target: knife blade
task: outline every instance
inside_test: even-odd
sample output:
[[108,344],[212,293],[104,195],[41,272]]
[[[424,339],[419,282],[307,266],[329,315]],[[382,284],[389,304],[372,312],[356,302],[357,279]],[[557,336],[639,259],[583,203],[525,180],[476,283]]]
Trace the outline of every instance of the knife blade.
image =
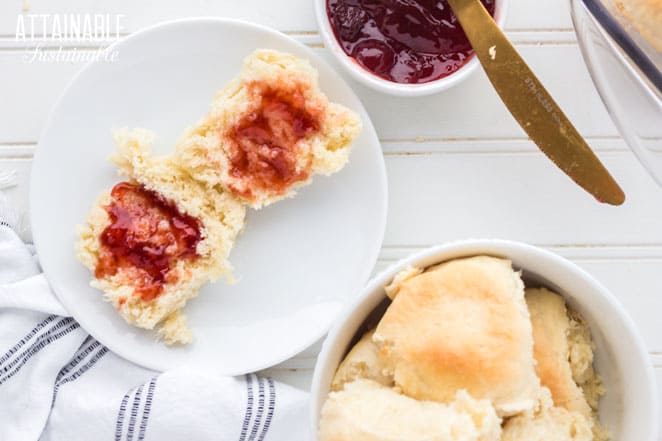
[[576,183],[590,193],[599,201],[618,206],[624,202],[625,196],[622,190],[515,49],[479,0],[449,0],[450,5],[461,24],[483,68],[496,91],[510,112],[531,139],[554,163]]

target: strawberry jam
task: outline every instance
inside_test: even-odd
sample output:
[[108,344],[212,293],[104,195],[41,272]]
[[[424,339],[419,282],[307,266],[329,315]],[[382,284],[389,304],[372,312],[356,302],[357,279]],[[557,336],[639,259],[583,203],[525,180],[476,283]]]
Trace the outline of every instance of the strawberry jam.
[[104,207],[110,219],[110,223],[100,235],[100,254],[94,275],[99,278],[115,275],[121,269],[135,289],[134,293],[146,301],[154,300],[162,291],[164,283],[175,283],[178,277],[170,272],[178,259],[194,259],[197,255],[196,249],[201,237],[201,224],[199,220],[191,216],[181,213],[172,201],[167,200],[157,193],[139,185],[123,182],[114,186],[111,192],[111,202]]
[[[456,17],[446,0],[327,0],[327,14],[336,37],[344,51],[364,68],[385,79],[399,83],[426,83],[449,75],[456,71],[468,61],[473,54],[473,50]],[[494,16],[495,0],[481,0],[490,14]]]
[[257,107],[243,116],[230,130],[227,136],[231,140],[229,153],[230,167],[230,175],[236,182],[231,187],[238,194],[249,199],[253,198],[255,190],[277,195],[285,194],[293,183],[306,180],[310,171],[300,167],[300,153],[296,144],[303,138],[317,133],[320,129],[323,109],[308,104],[301,90],[274,89],[264,85],[255,83],[249,86],[249,93],[252,101],[259,102]]

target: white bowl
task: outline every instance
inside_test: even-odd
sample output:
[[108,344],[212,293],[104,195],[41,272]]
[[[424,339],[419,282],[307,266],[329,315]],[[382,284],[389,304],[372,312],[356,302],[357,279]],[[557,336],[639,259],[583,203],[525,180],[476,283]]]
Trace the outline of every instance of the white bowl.
[[500,240],[469,240],[440,245],[415,254],[391,266],[369,282],[363,293],[345,309],[325,340],[315,368],[311,394],[311,422],[313,433],[317,433],[319,413],[328,394],[333,375],[367,317],[386,300],[383,287],[390,282],[396,273],[409,265],[424,267],[455,258],[484,254],[512,259],[514,267],[522,270],[525,283],[543,285],[562,294],[570,305],[578,311],[588,322],[596,345],[594,366],[605,382],[606,392],[600,403],[599,413],[601,420],[611,431],[613,440],[655,441],[657,434],[657,390],[651,362],[644,343],[632,321],[616,298],[603,286],[591,276],[573,263],[551,252],[522,243]]
[[[318,26],[325,45],[344,68],[353,78],[371,88],[384,93],[399,96],[421,96],[434,94],[454,86],[458,84],[470,75],[479,65],[479,61],[475,55],[455,72],[443,78],[426,83],[418,84],[406,84],[398,83],[381,78],[361,66],[345,53],[335,36],[328,17],[326,6],[328,0],[315,0],[315,9]],[[507,8],[507,0],[496,0],[494,17],[498,26],[503,29]]]

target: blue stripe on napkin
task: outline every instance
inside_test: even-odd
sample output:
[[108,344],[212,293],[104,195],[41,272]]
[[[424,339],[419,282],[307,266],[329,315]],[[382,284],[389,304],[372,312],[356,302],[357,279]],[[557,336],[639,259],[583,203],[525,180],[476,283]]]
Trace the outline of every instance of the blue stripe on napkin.
[[264,383],[263,378],[258,378],[259,388],[259,394],[258,407],[255,420],[251,432],[250,436],[248,441],[254,441],[257,435],[261,422],[264,411],[265,398]]
[[31,339],[45,326],[53,321],[57,316],[55,315],[51,315],[38,324],[27,334],[13,347],[0,358],[0,366],[6,361],[19,349],[23,346]]
[[125,416],[127,406],[130,395],[134,392],[135,388],[125,394],[121,402],[116,423],[115,441],[121,441],[123,429],[123,424]]
[[276,391],[274,382],[271,377],[267,377],[267,381],[269,386],[269,405],[264,425],[260,434],[259,441],[263,441],[268,431],[274,413],[276,400]]
[[132,441],[133,439],[135,423],[136,423],[138,411],[139,409],[142,396],[142,393],[144,385],[138,387],[134,396],[133,405],[131,411],[127,433],[127,441]]
[[[71,318],[64,318],[36,339],[32,345],[11,362],[5,365],[0,371],[0,386],[16,374],[29,360],[29,359],[51,343],[63,337],[81,326]],[[69,326],[64,329],[58,332],[57,331],[65,326]]]
[[244,419],[242,426],[241,433],[239,441],[245,441],[248,430],[248,427],[252,416],[253,404],[252,374],[246,374],[245,378],[246,382],[247,390],[247,402],[246,411]]
[[138,441],[144,440],[145,435],[147,428],[151,407],[153,397],[156,385],[157,377],[153,377],[150,381],[147,394],[143,411],[143,414],[139,432]]
[[68,363],[61,369],[56,378],[56,385],[74,368],[90,353],[100,345],[100,343],[90,336],[88,336],[79,347],[69,363]]

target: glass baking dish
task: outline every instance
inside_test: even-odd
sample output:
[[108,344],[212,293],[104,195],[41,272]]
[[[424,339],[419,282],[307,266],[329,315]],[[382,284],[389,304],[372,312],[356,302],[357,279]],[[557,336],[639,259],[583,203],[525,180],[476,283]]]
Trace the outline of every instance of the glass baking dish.
[[611,117],[622,136],[641,162],[658,184],[662,186],[662,2],[655,0],[570,0],[573,23],[582,53],[594,83]]

